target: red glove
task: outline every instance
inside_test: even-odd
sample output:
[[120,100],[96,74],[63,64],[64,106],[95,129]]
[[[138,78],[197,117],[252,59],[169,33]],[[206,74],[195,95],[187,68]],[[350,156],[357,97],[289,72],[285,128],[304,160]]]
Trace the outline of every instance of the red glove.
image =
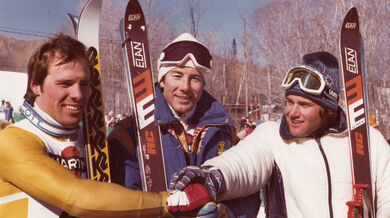
[[174,191],[169,195],[168,200],[168,208],[169,212],[185,212],[190,211],[202,206],[211,201],[209,195],[207,191],[202,185],[197,183],[194,183],[189,185],[182,191],[177,191],[179,190]]

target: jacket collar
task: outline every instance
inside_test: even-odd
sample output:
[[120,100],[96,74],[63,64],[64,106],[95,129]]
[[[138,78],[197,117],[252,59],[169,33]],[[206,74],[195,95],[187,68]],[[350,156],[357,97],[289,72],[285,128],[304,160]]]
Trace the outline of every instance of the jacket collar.
[[[329,128],[322,128],[316,131],[310,136],[308,137],[315,138],[319,138],[327,134],[332,133],[341,133],[346,130],[347,126],[346,116],[343,110],[339,107],[338,108],[338,114],[337,118],[338,122],[333,126]],[[285,115],[283,115],[280,126],[279,131],[279,133],[282,138],[286,140],[292,139],[294,138],[291,134],[289,130],[288,123],[287,123]]]
[[[197,104],[194,114],[188,121],[190,126],[197,126],[202,127],[207,124],[232,124],[233,120],[228,113],[224,107],[214,98],[206,91],[203,89],[201,98]],[[155,123],[158,124],[164,124],[164,125],[173,123],[180,122],[179,119],[175,118],[166,101],[162,93],[162,89],[157,82],[155,85],[156,100]]]
[[79,130],[79,125],[73,128],[66,128],[62,126],[53,118],[48,114],[39,108],[37,104],[33,107],[25,100],[22,106],[21,107],[21,111],[25,118],[29,121],[35,126],[42,131],[52,136],[62,138],[66,138],[77,135],[77,134]]

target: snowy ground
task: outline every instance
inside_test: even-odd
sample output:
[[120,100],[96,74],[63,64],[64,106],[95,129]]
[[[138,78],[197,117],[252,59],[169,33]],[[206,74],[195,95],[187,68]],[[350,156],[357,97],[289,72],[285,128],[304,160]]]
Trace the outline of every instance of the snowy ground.
[[6,101],[10,101],[16,113],[19,109],[20,105],[22,105],[23,101],[23,97],[26,91],[27,83],[27,74],[25,73],[14,72],[4,71],[0,71],[0,102],[3,98]]
[[257,218],[265,218],[264,208],[265,207],[261,206],[259,212],[257,216]]

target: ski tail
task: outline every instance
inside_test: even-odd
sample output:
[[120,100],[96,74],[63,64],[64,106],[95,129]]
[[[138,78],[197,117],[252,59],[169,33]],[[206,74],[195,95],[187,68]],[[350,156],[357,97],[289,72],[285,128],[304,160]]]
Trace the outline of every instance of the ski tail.
[[79,18],[77,16],[69,13],[67,13],[67,14],[71,21],[73,25],[74,30],[77,37],[77,33]]

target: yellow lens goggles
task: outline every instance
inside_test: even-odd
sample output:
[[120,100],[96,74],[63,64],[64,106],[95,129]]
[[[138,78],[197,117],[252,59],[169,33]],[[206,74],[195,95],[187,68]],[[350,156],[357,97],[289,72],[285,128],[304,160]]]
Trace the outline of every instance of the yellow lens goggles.
[[308,93],[316,95],[321,95],[326,85],[323,77],[321,73],[320,73],[315,69],[308,66],[303,65],[299,65],[289,69],[283,81],[282,86],[284,88],[289,88],[297,82],[302,90]]

